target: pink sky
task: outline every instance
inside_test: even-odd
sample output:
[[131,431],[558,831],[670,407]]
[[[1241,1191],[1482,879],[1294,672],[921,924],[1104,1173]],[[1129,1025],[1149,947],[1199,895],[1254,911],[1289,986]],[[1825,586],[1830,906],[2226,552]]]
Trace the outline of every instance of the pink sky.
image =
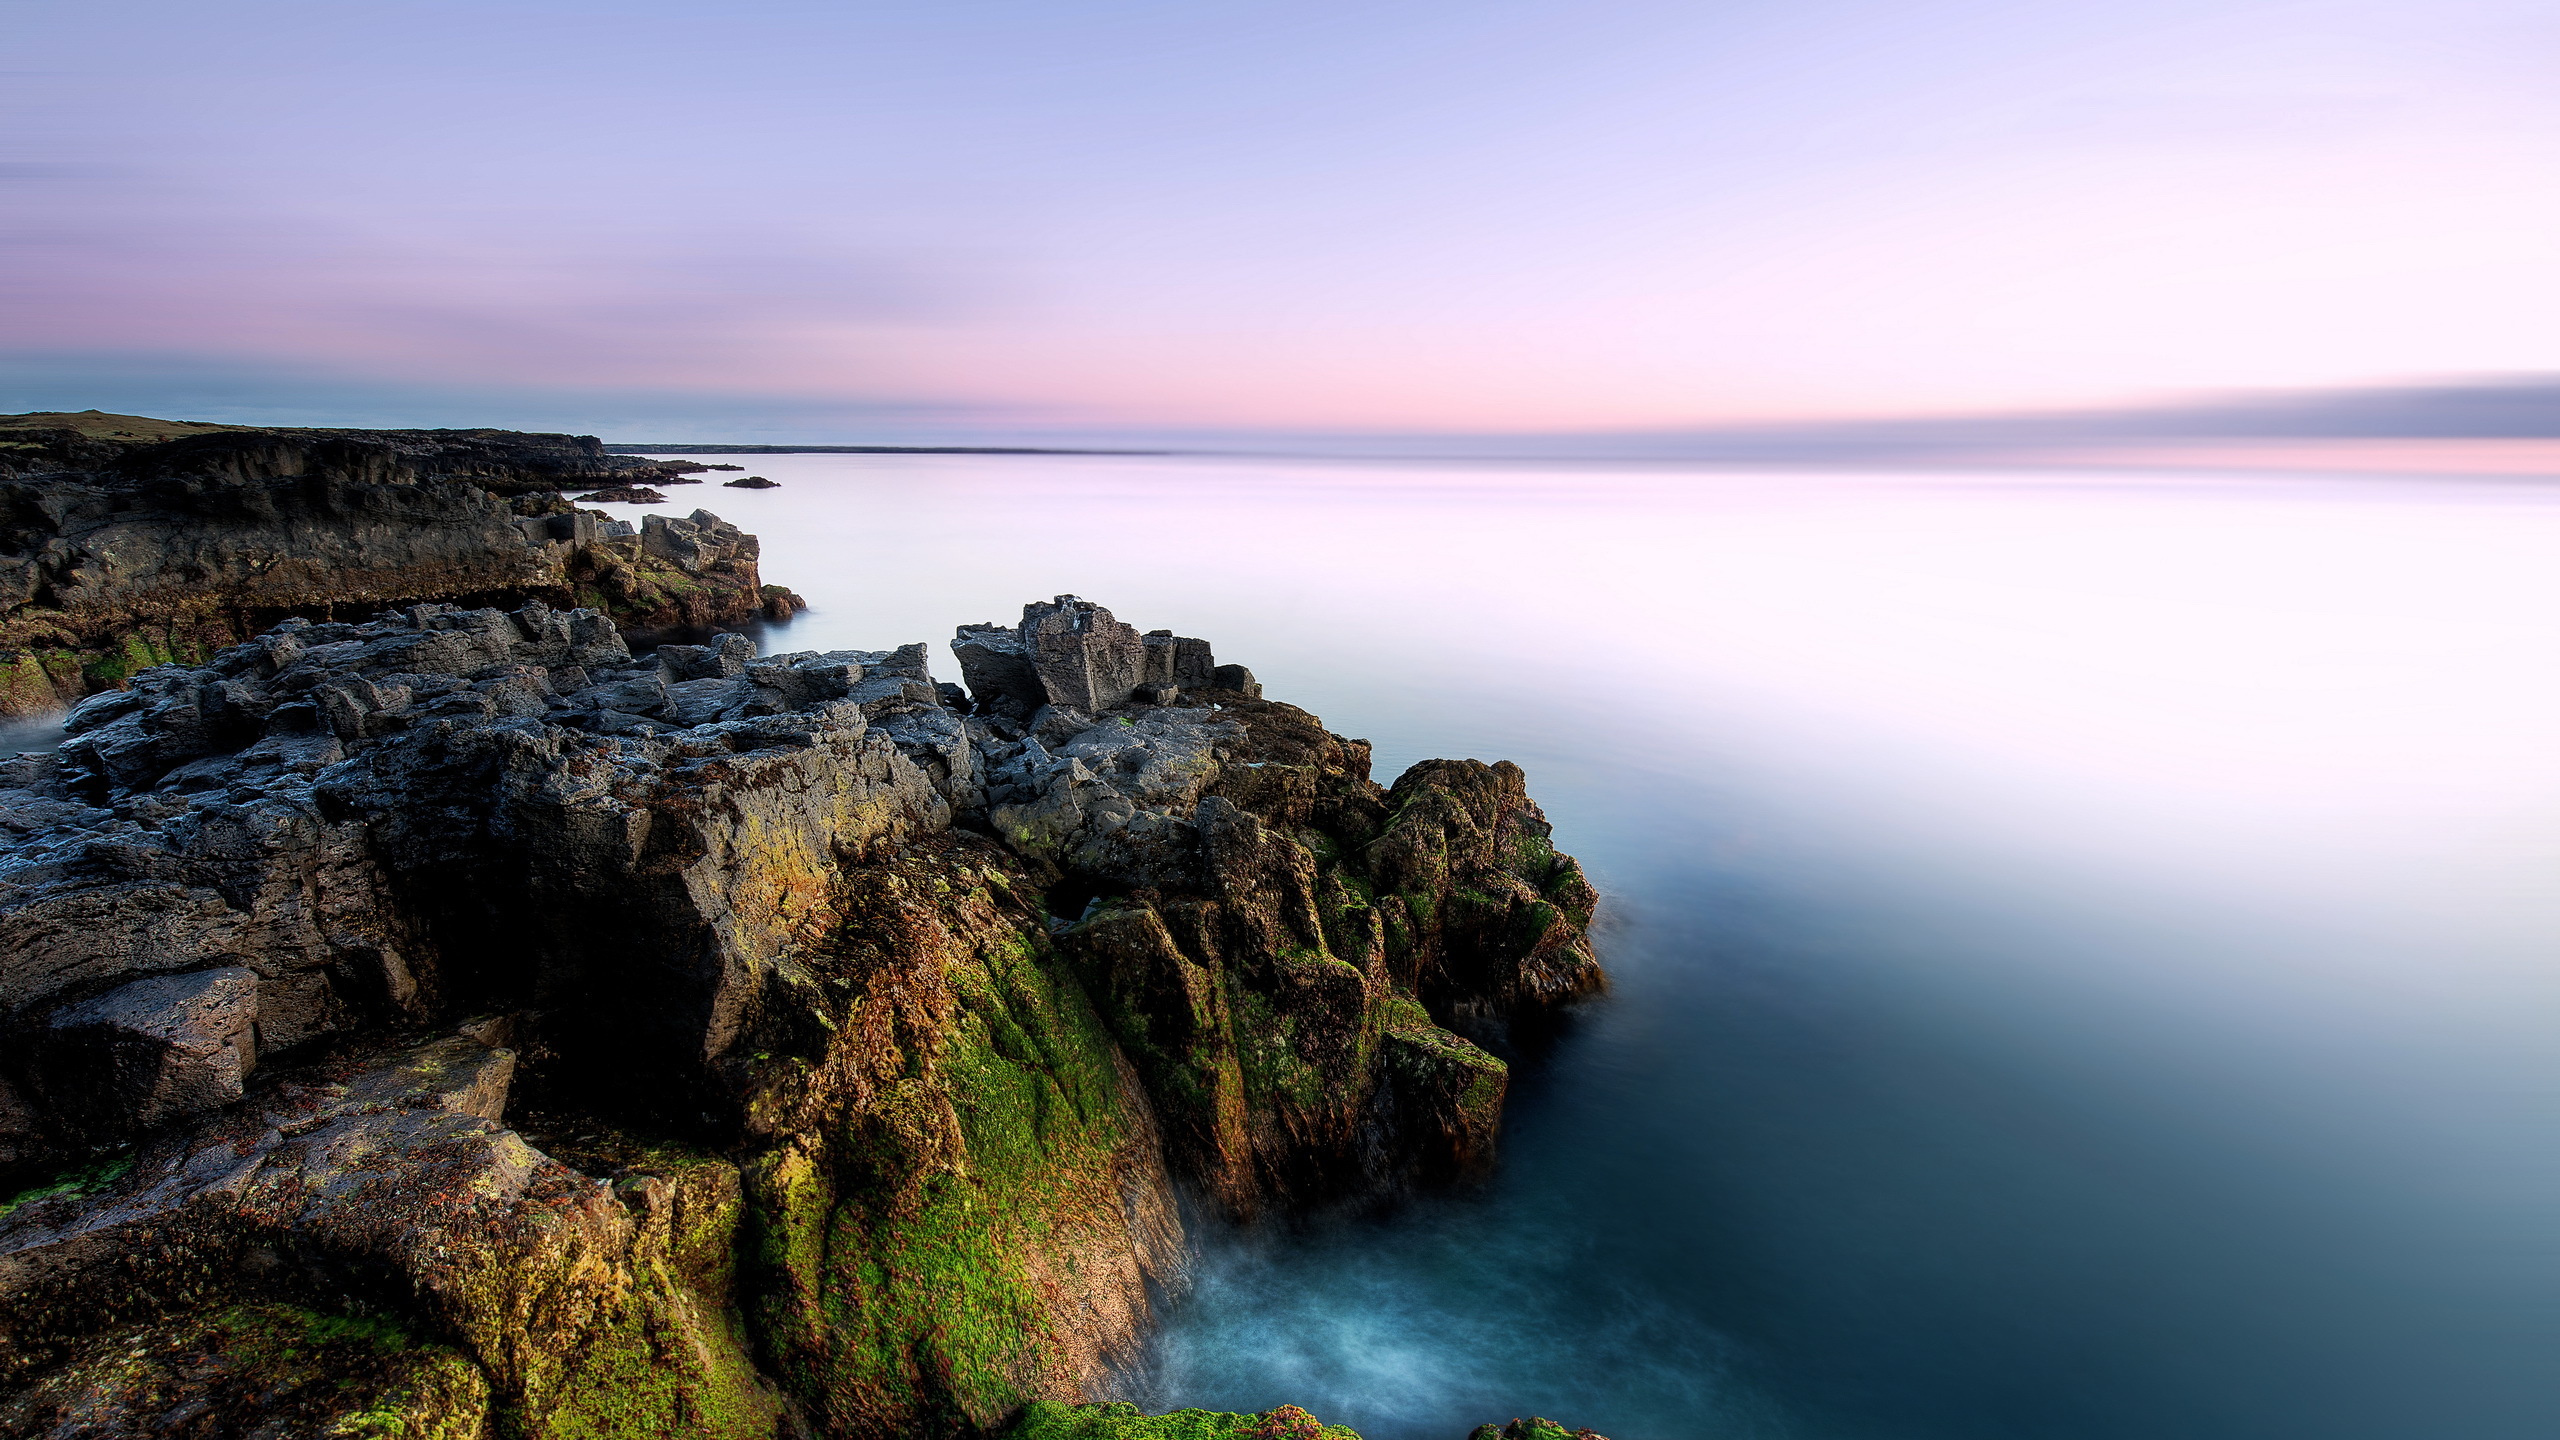
[[2560,23],[2530,3],[1912,4],[1488,4],[1013,7],[391,4],[46,2],[16,8],[12,52],[46,59],[10,79],[0,408],[64,408],[103,375],[141,403],[327,408],[332,384],[386,415],[465,392],[548,394],[627,423],[738,423],[766,399],[926,430],[1101,427],[1562,430],[2109,403],[2165,394],[2560,369]]

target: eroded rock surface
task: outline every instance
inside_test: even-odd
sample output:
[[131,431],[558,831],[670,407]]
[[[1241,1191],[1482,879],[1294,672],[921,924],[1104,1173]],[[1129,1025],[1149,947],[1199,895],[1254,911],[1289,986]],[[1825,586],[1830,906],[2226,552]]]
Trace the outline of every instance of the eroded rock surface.
[[91,414],[0,417],[0,716],[47,712],[163,661],[199,661],[293,612],[459,600],[582,604],[604,609],[628,632],[644,635],[725,624],[798,606],[796,596],[762,586],[754,540],[702,511],[683,522],[650,517],[662,540],[561,499],[561,489],[659,479],[694,466],[606,454],[594,438],[495,431],[335,431],[180,425]]
[[[39,1191],[0,1220],[0,1420],[30,1433],[158,1406],[253,1424],[259,1403],[421,1434],[965,1435],[1004,1425],[1030,1400],[1076,1401],[1106,1384],[1185,1265],[1181,1194],[1237,1216],[1477,1175],[1491,1160],[1507,1079],[1504,1036],[1601,982],[1584,933],[1595,898],[1508,764],[1428,761],[1386,788],[1368,778],[1369,748],[1260,693],[1199,641],[1137,630],[1063,596],[953,642],[970,690],[936,681],[927,647],[762,655],[741,635],[637,655],[601,611],[420,605],[360,623],[289,621],[196,667],[162,666],[75,711],[63,749],[0,764],[0,1159]],[[333,1334],[359,1371],[334,1401],[257,1335]],[[699,563],[721,535],[703,515],[633,537],[671,564]],[[168,1359],[199,1343],[250,1357],[213,1368]]]

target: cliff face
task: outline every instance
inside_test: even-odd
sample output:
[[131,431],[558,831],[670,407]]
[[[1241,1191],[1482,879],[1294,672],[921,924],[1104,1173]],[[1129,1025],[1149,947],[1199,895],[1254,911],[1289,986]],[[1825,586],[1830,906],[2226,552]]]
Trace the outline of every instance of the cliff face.
[[152,664],[201,660],[290,613],[458,600],[596,605],[640,633],[738,622],[781,600],[762,589],[753,540],[696,511],[690,536],[647,537],[570,509],[559,488],[670,472],[658,463],[604,454],[594,438],[487,431],[298,431],[173,425],[91,414],[0,418],[0,715],[39,714],[122,681]]
[[963,1436],[1102,1388],[1184,1270],[1182,1192],[1236,1214],[1478,1173],[1490,1160],[1508,1071],[1479,1043],[1600,983],[1583,930],[1595,899],[1509,765],[1426,761],[1386,788],[1368,779],[1368,753],[1178,636],[1138,636],[1097,607],[1060,596],[1024,626],[965,629],[955,648],[1021,660],[969,696],[933,680],[925,647],[761,656],[739,635],[635,658],[609,616],[592,610],[419,608],[359,624],[289,622],[196,668],[160,667],[78,709],[60,754],[19,756],[0,777],[0,1166],[36,1185],[0,1222],[0,1434],[186,1413],[247,1425],[288,1414],[303,1434]]

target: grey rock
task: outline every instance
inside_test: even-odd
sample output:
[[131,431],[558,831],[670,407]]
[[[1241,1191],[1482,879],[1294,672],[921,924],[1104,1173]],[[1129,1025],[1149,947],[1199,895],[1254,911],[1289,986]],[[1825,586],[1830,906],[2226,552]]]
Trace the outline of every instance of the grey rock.
[[153,1128],[173,1118],[227,1105],[241,1098],[243,1078],[255,1064],[258,977],[244,966],[135,980],[95,999],[59,1009],[51,1017],[40,1079],[49,1103],[78,1129],[89,1134],[115,1135]]
[[1002,701],[1017,714],[1027,716],[1047,702],[1047,695],[1021,646],[1019,631],[990,622],[959,627],[952,643],[967,689],[979,707],[994,708]]
[[[63,750],[0,768],[0,1033],[53,1033],[48,1017],[63,1005],[160,975],[222,969],[254,974],[259,1042],[269,1051],[436,1014],[458,995],[536,1009],[545,994],[607,995],[562,1043],[651,1058],[634,1072],[671,1095],[706,1081],[830,902],[801,890],[871,851],[962,823],[998,829],[1023,853],[1137,881],[1196,870],[1193,811],[1233,722],[1177,705],[1092,709],[1054,697],[1019,636],[1039,639],[1042,665],[1087,698],[1180,700],[1180,686],[1144,677],[1206,662],[1207,646],[1164,635],[1149,643],[1099,607],[1066,597],[1025,607],[1026,633],[987,626],[959,650],[974,687],[1018,708],[961,715],[931,673],[926,645],[759,656],[743,634],[634,657],[602,615],[529,604],[512,613],[429,603],[360,623],[291,621],[196,668],[164,667],[83,710]],[[0,1070],[26,1093],[53,1093],[33,1049]],[[672,990],[602,980],[620,973],[687,977]],[[659,535],[667,548],[710,533],[698,520]],[[141,1127],[138,1101],[97,1124]]]
[[1068,594],[1025,606],[1019,629],[987,624],[960,627],[952,643],[970,692],[981,708],[1024,717],[1049,704],[1095,713],[1126,705],[1139,685],[1206,684],[1209,652],[1205,642],[1176,638],[1168,631],[1145,637],[1098,605]]
[[1107,609],[1069,594],[1025,606],[1020,631],[1021,647],[1050,702],[1094,712],[1125,705],[1131,691],[1146,679],[1146,647],[1138,631],[1114,618]]
[[1160,685],[1201,689],[1211,687],[1216,664],[1208,641],[1175,636],[1170,630],[1148,631],[1143,638],[1146,649],[1147,681]]
[[689,573],[700,574],[716,561],[734,556],[750,560],[759,558],[757,539],[707,511],[698,509],[683,520],[654,514],[642,518],[640,540],[643,552],[669,561]]
[[1199,864],[1192,815],[1218,771],[1220,749],[1244,738],[1242,726],[1211,711],[1152,709],[1109,718],[1084,728],[1052,752],[1036,735],[990,761],[987,782],[990,827],[1015,848],[1075,871],[1132,885],[1169,885],[1196,881]]
[[710,678],[733,678],[744,674],[748,664],[755,658],[755,646],[749,637],[738,634],[719,635],[712,645],[669,644],[659,646],[654,654],[662,671],[671,682]]

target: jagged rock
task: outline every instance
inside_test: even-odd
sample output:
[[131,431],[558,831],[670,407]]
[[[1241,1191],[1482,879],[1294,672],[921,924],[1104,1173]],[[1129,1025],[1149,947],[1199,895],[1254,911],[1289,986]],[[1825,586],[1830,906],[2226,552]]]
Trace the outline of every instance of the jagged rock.
[[1324,1424],[1300,1407],[1285,1404],[1264,1412],[1248,1413],[1185,1409],[1154,1416],[1144,1414],[1134,1403],[1116,1402],[1073,1406],[1035,1401],[1003,1436],[1005,1440],[1362,1440],[1357,1432],[1342,1426]]
[[1146,648],[1140,634],[1094,603],[1063,595],[1048,603],[1035,602],[1025,607],[1019,632],[1021,649],[1051,703],[1096,712],[1120,707],[1137,685],[1147,679]]
[[1542,1417],[1525,1420],[1516,1418],[1505,1425],[1483,1425],[1471,1432],[1468,1440],[1607,1440],[1590,1429],[1570,1429]]
[[729,488],[756,489],[778,488],[780,483],[761,476],[747,476],[743,478],[721,482],[725,486]]
[[16,560],[0,570],[0,716],[44,713],[162,662],[199,662],[296,610],[400,605],[491,594],[593,604],[647,639],[678,628],[734,624],[778,607],[763,591],[753,539],[696,511],[687,542],[648,548],[629,524],[574,509],[556,493],[564,485],[667,475],[662,463],[605,454],[592,438],[489,431],[325,431],[182,425],[96,415],[0,417],[0,552]]
[[655,488],[636,486],[617,486],[600,489],[573,497],[581,503],[661,504],[668,498]]
[[[1344,1426],[1325,1424],[1300,1407],[1286,1404],[1264,1412],[1216,1412],[1188,1408],[1150,1416],[1128,1401],[1074,1406],[1035,1401],[1003,1436],[1003,1440],[1361,1440],[1359,1433]],[[1570,1429],[1541,1418],[1477,1427],[1468,1440],[1607,1440],[1590,1429]]]
[[239,1099],[256,1054],[257,975],[243,966],[136,980],[95,998],[56,1009],[49,1019],[41,1074],[45,1101],[65,1124],[84,1133],[119,1135],[151,1129],[172,1118],[221,1107]]
[[1142,638],[1146,654],[1146,678],[1149,683],[1168,688],[1208,689],[1214,687],[1216,666],[1209,644],[1204,640],[1176,636],[1169,630],[1148,631]]
[[787,620],[809,608],[806,600],[785,586],[765,585],[759,589],[760,612],[765,619],[778,622]]
[[[781,1410],[719,1314],[729,1301],[725,1258],[710,1285],[681,1272],[734,1242],[736,1171],[696,1162],[669,1176],[635,1177],[620,1194],[547,1157],[498,1122],[514,1057],[456,1038],[392,1053],[368,1065],[302,1073],[259,1094],[245,1110],[192,1137],[151,1148],[99,1195],[22,1204],[0,1223],[0,1375],[19,1375],[75,1357],[101,1329],[153,1319],[177,1302],[326,1304],[360,1296],[398,1307],[465,1360],[460,1389],[507,1396],[531,1432],[578,1431],[581,1411],[630,1406],[633,1397],[597,1392],[659,1366],[692,1383],[688,1433],[768,1435]],[[682,1234],[676,1226],[683,1210],[710,1211],[711,1237]]]
[[[743,635],[638,656],[599,611],[418,605],[359,624],[298,621],[81,707],[63,749],[0,766],[0,1164],[69,1175],[0,1221],[0,1363],[55,1409],[103,1386],[104,1327],[137,1326],[176,1345],[290,1306],[335,1316],[358,1304],[415,1334],[451,1383],[389,1404],[507,1416],[525,1434],[639,1433],[772,1434],[781,1401],[816,1434],[984,1433],[1028,1399],[1078,1399],[1123,1364],[1185,1262],[1177,1184],[1233,1215],[1479,1174],[1491,1157],[1508,1071],[1490,1045],[1600,979],[1581,931],[1593,898],[1510,767],[1427,761],[1387,790],[1368,779],[1369,746],[1232,685],[1201,642],[1158,643],[1071,598],[1025,609],[1032,643],[956,644],[978,702],[964,714],[932,676],[925,647],[760,655]],[[77,1069],[54,1037],[94,1031],[93,1013],[191,1036],[181,1101],[80,1115],[51,1101]],[[255,1032],[222,1090],[217,1005],[189,1030],[144,1001],[213,972],[254,999]],[[637,538],[673,563],[729,542],[702,516]],[[102,1179],[78,1167],[113,1140],[133,1142],[132,1170]],[[126,1377],[113,1394],[179,1395],[180,1381]]]
[[953,646],[970,692],[977,705],[1021,718],[1052,704],[1088,713],[1120,708],[1143,686],[1162,687],[1148,703],[1164,704],[1179,687],[1210,688],[1215,668],[1208,643],[1159,630],[1143,636],[1099,606],[1064,594],[1051,601],[1026,604],[1019,629],[989,623],[959,627]]

